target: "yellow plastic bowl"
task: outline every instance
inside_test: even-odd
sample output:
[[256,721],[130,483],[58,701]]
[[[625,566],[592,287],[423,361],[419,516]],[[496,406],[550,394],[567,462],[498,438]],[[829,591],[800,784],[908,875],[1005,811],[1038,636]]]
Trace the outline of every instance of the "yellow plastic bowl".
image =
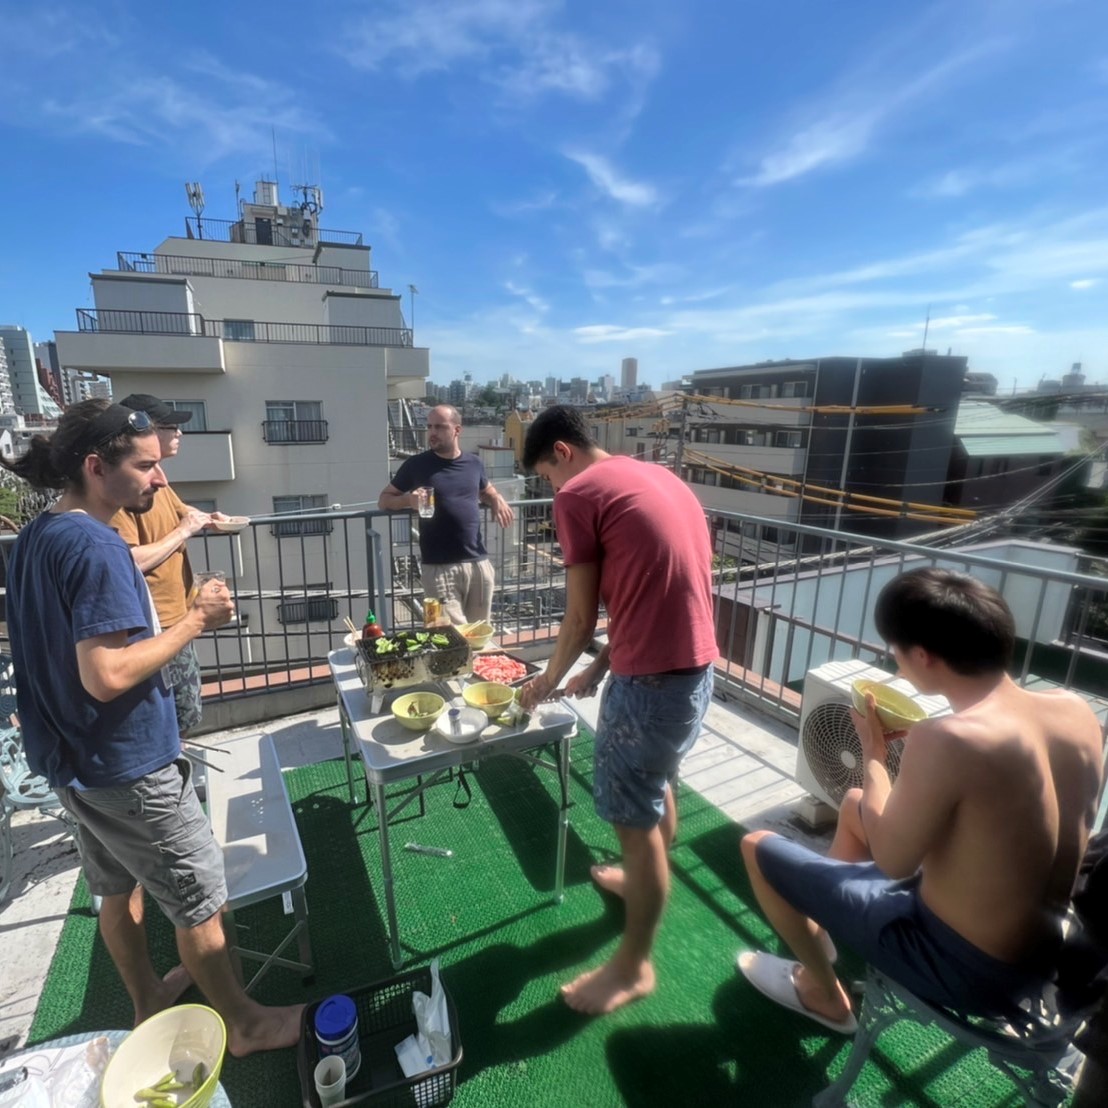
[[494,627],[486,621],[480,621],[461,625],[457,629],[471,647],[478,650],[486,646],[494,634]]
[[135,1093],[154,1086],[172,1071],[181,1082],[190,1083],[197,1063],[203,1063],[206,1075],[204,1082],[185,1099],[179,1099],[184,1090],[167,1094],[167,1099],[177,1100],[181,1108],[203,1108],[210,1104],[216,1089],[227,1042],[226,1026],[216,1011],[204,1005],[188,1004],[165,1009],[143,1022],[126,1037],[111,1057],[105,1070],[100,1093],[100,1108],[136,1108]]
[[410,730],[420,732],[428,730],[444,711],[446,702],[442,696],[427,692],[413,692],[397,698],[392,705],[392,714],[405,727]]
[[495,719],[502,714],[515,697],[515,691],[510,686],[496,682],[480,682],[467,686],[463,691],[463,698],[468,706],[482,710],[491,719]]
[[871,680],[859,679],[852,684],[852,701],[856,710],[862,714],[866,713],[866,692],[872,692],[876,702],[876,712],[879,720],[886,731],[897,731],[906,729],[927,717],[927,712],[909,697],[885,684]]

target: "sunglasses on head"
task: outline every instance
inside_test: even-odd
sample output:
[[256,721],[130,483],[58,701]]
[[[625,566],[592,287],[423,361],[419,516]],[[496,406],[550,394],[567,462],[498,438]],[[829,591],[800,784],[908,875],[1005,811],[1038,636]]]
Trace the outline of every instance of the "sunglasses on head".
[[[99,446],[121,434],[128,433],[140,434],[155,428],[154,420],[144,411],[132,409],[124,421],[120,421],[111,408],[107,410],[90,425],[87,439],[79,444],[73,451],[76,456],[83,457],[92,452]],[[110,416],[111,429],[98,434],[96,430],[96,423],[101,422],[105,416]]]

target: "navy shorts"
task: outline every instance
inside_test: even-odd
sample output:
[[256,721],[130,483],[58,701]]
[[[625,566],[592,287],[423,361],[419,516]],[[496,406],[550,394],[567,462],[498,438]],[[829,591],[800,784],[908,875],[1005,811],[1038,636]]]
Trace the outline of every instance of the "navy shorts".
[[874,863],[849,863],[826,858],[777,834],[759,840],[756,850],[757,863],[769,885],[792,906],[824,927],[834,939],[851,947],[869,963],[923,999],[940,1006],[980,1015],[1007,1014],[1024,998],[1036,994],[1052,976],[1057,947],[1049,943],[1033,963],[1002,963],[966,940],[932,912],[919,897],[919,875],[898,881],[886,877]]
[[714,671],[710,665],[704,671],[690,674],[658,674],[631,677],[612,675],[607,683],[600,708],[595,749],[594,800],[599,817],[618,826],[649,829],[657,826],[663,816],[666,785],[675,778],[680,761],[697,739],[712,694]]
[[57,788],[58,799],[80,824],[82,865],[91,893],[102,896],[122,895],[142,884],[176,928],[189,928],[199,925],[219,911],[227,899],[222,850],[216,842],[208,820],[200,805],[191,781],[191,764],[182,757],[162,768],[126,785],[95,789]]

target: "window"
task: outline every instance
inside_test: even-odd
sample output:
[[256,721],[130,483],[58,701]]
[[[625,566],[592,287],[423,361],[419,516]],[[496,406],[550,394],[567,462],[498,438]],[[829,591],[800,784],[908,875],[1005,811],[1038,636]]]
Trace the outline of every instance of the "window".
[[320,401],[266,401],[266,416],[263,426],[263,438],[270,443],[327,442],[328,426],[322,415],[322,405]]
[[[326,494],[304,494],[298,495],[274,496],[273,501],[274,514],[296,514],[326,508],[329,502]],[[278,537],[298,536],[330,533],[333,528],[331,519],[321,518],[274,523],[272,533]]]
[[778,447],[785,447],[798,448],[802,446],[802,432],[798,431],[777,431],[775,436],[774,445]]
[[767,384],[747,384],[740,387],[740,399],[768,399],[776,395],[776,386]]
[[338,617],[338,601],[329,597],[311,597],[278,603],[277,616],[278,620],[282,625],[293,624],[304,624],[312,622],[331,622]]
[[253,320],[225,319],[223,323],[223,336],[224,341],[247,342],[255,342],[255,325]]
[[780,388],[780,396],[783,398],[808,397],[808,383],[805,379],[800,381],[787,381],[783,383]]
[[202,401],[180,400],[166,400],[165,402],[175,411],[191,413],[192,417],[187,423],[180,426],[184,433],[194,432],[206,432],[208,428],[206,418],[206,404]]

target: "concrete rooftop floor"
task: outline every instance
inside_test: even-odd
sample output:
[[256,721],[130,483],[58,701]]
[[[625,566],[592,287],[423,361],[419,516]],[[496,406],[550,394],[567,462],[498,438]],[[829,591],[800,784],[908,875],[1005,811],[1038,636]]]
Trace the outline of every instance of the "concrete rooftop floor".
[[[15,870],[11,892],[0,908],[0,1058],[16,1050],[26,1041],[43,983],[66,916],[78,871],[78,857],[72,841],[65,838],[56,819],[36,813],[16,813],[13,820]],[[717,695],[711,704],[702,734],[682,766],[682,780],[731,818],[751,830],[766,827],[779,830],[822,850],[830,838],[811,834],[794,821],[792,806],[805,792],[795,782],[796,730]],[[337,706],[234,730],[206,735],[199,741],[215,744],[231,735],[263,729],[272,734],[283,769],[343,756]],[[573,703],[586,723],[595,726],[600,696]],[[736,844],[735,866],[741,865]]]

